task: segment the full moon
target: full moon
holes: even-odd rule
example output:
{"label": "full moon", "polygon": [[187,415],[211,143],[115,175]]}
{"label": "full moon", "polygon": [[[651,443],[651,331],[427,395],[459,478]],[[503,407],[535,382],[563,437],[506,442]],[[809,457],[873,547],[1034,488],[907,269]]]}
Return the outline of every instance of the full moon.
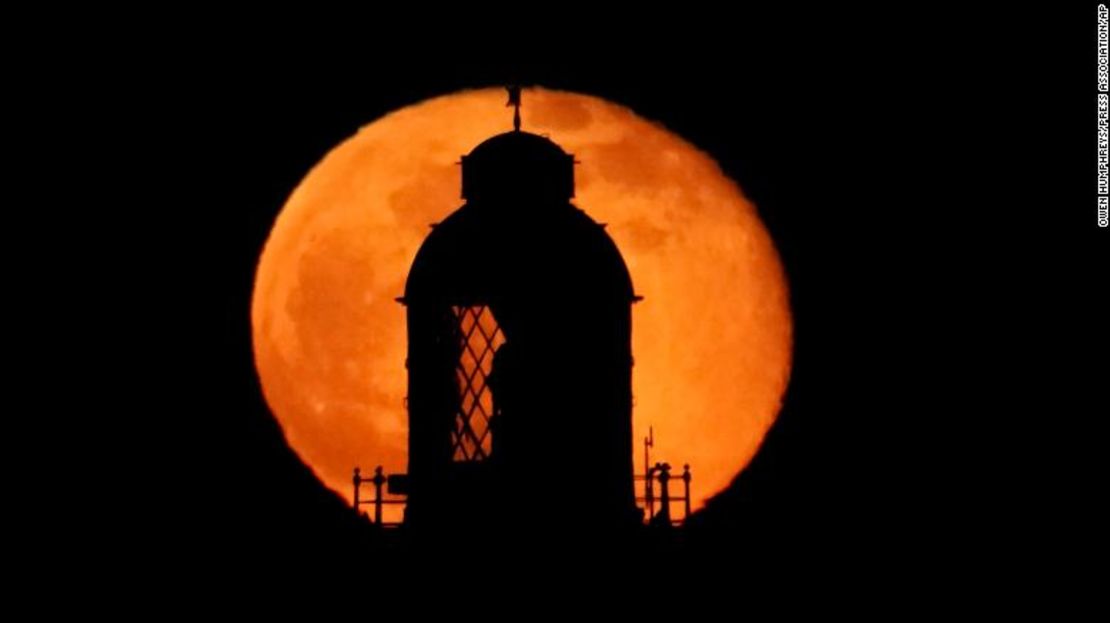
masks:
{"label": "full moon", "polygon": [[[729,483],[749,463],[778,413],[791,367],[792,322],[784,273],[772,241],[752,204],[709,156],[662,126],[610,101],[582,94],[536,88],[523,90],[522,129],[547,136],[577,157],[575,205],[606,226],[628,264],[636,292],[645,298],[633,307],[633,437],[636,473],[643,472],[643,439],[653,427],[652,460],[691,465],[694,510]],[[459,92],[405,107],[368,124],[326,154],[295,189],[277,217],[258,264],[251,313],[255,359],[265,398],[292,447],[324,484],[350,501],[352,468],[382,465],[387,473],[404,472],[407,464],[406,359],[405,309],[393,299],[402,294],[409,267],[430,226],[460,207],[460,157],[486,138],[513,128],[503,88]],[[588,428],[567,434],[590,435]]]}

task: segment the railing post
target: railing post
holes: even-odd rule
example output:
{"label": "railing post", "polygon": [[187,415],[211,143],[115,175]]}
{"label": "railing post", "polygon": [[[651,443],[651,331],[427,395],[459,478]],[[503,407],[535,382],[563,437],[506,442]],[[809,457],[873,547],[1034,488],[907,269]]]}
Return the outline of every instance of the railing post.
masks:
{"label": "railing post", "polygon": [[654,516],[654,500],[652,471],[650,465],[650,448],[653,447],[653,427],[649,427],[649,436],[644,438],[645,499],[648,512],[648,519]]}
{"label": "railing post", "polygon": [[689,463],[684,465],[684,471],[681,479],[684,481],[684,501],[685,499],[684,508],[684,521],[689,517],[690,513],[691,499],[690,488],[691,476]]}
{"label": "railing post", "polygon": [[360,485],[361,483],[360,468],[355,466],[353,474],[353,505],[357,515],[361,514],[360,511]]}
{"label": "railing post", "polygon": [[670,508],[670,501],[668,484],[671,477],[668,470],[672,469],[668,463],[656,464],[659,472],[658,478],[660,485],[660,522],[670,526],[671,521]]}
{"label": "railing post", "polygon": [[375,486],[375,522],[380,526],[382,523],[382,485],[386,482],[386,478],[382,473],[382,468],[380,465],[375,468],[375,475],[372,480]]}

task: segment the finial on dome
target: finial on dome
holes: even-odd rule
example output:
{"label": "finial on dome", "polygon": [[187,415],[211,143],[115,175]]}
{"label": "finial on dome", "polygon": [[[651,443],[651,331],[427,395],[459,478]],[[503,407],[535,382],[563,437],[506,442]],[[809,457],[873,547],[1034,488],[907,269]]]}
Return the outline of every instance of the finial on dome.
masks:
{"label": "finial on dome", "polygon": [[509,97],[506,106],[514,106],[514,131],[520,131],[521,121],[520,115],[521,97],[521,87],[518,85],[506,86]]}

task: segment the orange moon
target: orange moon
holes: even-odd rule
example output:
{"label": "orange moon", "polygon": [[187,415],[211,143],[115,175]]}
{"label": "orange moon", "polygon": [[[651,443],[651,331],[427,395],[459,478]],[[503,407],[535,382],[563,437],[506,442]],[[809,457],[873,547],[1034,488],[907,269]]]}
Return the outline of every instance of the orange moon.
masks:
{"label": "orange moon", "polygon": [[[588,95],[537,88],[523,91],[522,129],[548,136],[577,158],[575,204],[607,228],[629,266],[636,292],[646,298],[633,307],[633,424],[636,473],[642,472],[643,437],[654,427],[652,459],[691,465],[695,508],[724,488],[751,459],[777,415],[791,370],[792,322],[783,270],[771,239],[753,205],[710,157],[665,128],[619,105]],[[405,471],[407,463],[405,309],[393,299],[401,295],[410,265],[430,226],[461,206],[459,158],[487,137],[512,129],[503,88],[450,94],[400,109],[369,124],[330,151],[296,187],[275,222],[258,264],[251,313],[255,359],[264,394],[290,445],[324,484],[350,501],[352,467],[382,465],[388,473]],[[575,429],[566,435],[588,435],[589,429]]]}

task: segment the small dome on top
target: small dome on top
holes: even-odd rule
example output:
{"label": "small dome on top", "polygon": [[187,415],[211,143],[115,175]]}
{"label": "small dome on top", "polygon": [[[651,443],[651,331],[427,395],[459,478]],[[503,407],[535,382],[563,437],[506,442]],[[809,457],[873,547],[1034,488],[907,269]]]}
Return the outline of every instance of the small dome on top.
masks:
{"label": "small dome on top", "polygon": [[564,158],[569,155],[557,144],[547,137],[524,131],[510,131],[490,137],[475,147],[467,157],[476,158],[497,157],[499,153],[511,153],[515,155],[528,152],[533,153],[539,157],[558,158]]}
{"label": "small dome on top", "polygon": [[533,198],[542,198],[564,201],[574,196],[574,157],[548,138],[527,132],[511,131],[491,137],[474,148],[470,153],[462,158],[462,197],[468,200],[487,200]]}

